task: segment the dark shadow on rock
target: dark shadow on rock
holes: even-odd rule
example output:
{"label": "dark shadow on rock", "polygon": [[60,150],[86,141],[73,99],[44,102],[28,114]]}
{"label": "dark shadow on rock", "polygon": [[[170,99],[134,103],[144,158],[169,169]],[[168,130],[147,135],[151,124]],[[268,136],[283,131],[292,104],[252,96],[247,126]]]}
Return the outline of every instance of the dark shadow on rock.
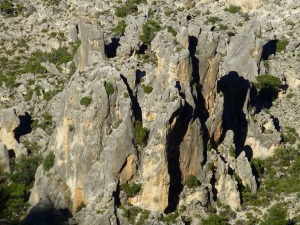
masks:
{"label": "dark shadow on rock", "polygon": [[140,45],[138,50],[137,53],[138,54],[145,54],[145,53],[148,48],[148,46],[144,44]]}
{"label": "dark shadow on rock", "polygon": [[173,120],[177,117],[176,123],[171,131],[167,137],[167,141],[168,145],[166,151],[167,151],[168,171],[170,178],[170,183],[168,201],[168,206],[165,210],[165,213],[170,213],[175,211],[179,202],[179,196],[183,188],[182,179],[182,175],[180,167],[180,145],[188,129],[191,120],[193,116],[193,107],[186,102],[185,106],[181,109],[179,111],[175,112],[171,119],[170,118],[169,124],[172,124]]}
{"label": "dark shadow on rock", "polygon": [[250,162],[253,156],[253,152],[252,148],[248,145],[247,145],[243,147],[245,148],[244,149],[245,155],[248,159],[249,163]]}
{"label": "dark shadow on rock", "polygon": [[13,149],[9,149],[8,152],[9,159],[15,158],[16,156],[15,151]]}
{"label": "dark shadow on rock", "polygon": [[248,129],[248,126],[245,113],[244,114],[243,109],[246,99],[247,93],[250,87],[250,82],[242,77],[237,74],[239,73],[232,71],[220,79],[217,84],[217,91],[223,93],[224,97],[223,114],[222,118],[223,122],[223,130],[221,138],[223,142],[226,132],[231,129],[234,133],[234,142],[236,150],[238,156],[243,150],[246,137]]}
{"label": "dark shadow on rock", "polygon": [[280,132],[280,128],[279,119],[273,116],[271,116],[271,117],[273,121],[274,126],[276,130],[276,131]]}
{"label": "dark shadow on rock", "polygon": [[18,127],[16,129],[15,127],[14,134],[15,138],[19,143],[20,141],[20,137],[29,133],[32,131],[31,125],[33,121],[31,118],[31,116],[26,112],[24,116],[19,116],[19,119],[20,123]]}
{"label": "dark shadow on rock", "polygon": [[137,122],[137,120],[142,122],[142,111],[140,106],[137,100],[137,98],[134,94],[129,85],[127,79],[124,75],[120,74],[122,75],[120,75],[127,89],[127,91],[132,103],[132,107],[135,119]]}
{"label": "dark shadow on rock", "polygon": [[200,79],[199,68],[199,60],[196,55],[196,51],[198,43],[198,39],[194,36],[189,36],[189,49],[191,60],[193,71],[192,75],[193,77],[191,84],[191,85],[194,90],[192,90],[193,95],[193,99],[195,103],[195,108],[193,114],[193,118],[194,120],[198,118],[200,119],[201,126],[203,134],[204,152],[203,157],[204,155],[203,165],[206,163],[207,159],[207,145],[209,141],[209,133],[205,123],[207,120],[209,116],[209,114],[206,108],[205,101],[201,91]]}
{"label": "dark shadow on rock", "polygon": [[269,56],[271,55],[275,55],[276,53],[276,43],[279,41],[277,40],[272,40],[268,41],[263,47],[262,58],[264,60],[268,60]]}
{"label": "dark shadow on rock", "polygon": [[112,58],[116,57],[117,49],[120,45],[119,40],[119,38],[111,38],[111,43],[107,44],[105,44],[105,53],[108,58]]}
{"label": "dark shadow on rock", "polygon": [[146,76],[146,72],[144,71],[139,70],[141,69],[137,69],[136,72],[136,85],[140,83],[142,78],[145,76]]}
{"label": "dark shadow on rock", "polygon": [[68,219],[72,217],[71,213],[66,209],[61,209],[59,210],[55,209],[51,203],[39,203],[33,207],[29,212],[22,224],[25,225],[65,225],[68,220]]}

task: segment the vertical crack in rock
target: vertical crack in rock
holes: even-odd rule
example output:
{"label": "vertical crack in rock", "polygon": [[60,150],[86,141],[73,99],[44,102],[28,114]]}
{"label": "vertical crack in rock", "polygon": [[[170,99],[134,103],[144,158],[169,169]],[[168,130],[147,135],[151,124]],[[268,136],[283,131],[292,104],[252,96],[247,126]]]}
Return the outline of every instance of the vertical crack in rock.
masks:
{"label": "vertical crack in rock", "polygon": [[137,98],[134,94],[129,85],[127,79],[124,75],[121,74],[121,78],[123,81],[126,87],[130,98],[132,103],[132,107],[135,119],[135,120],[142,121],[142,111],[140,106],[137,100]]}
{"label": "vertical crack in rock", "polygon": [[[191,88],[195,90],[192,91],[193,95],[193,99],[195,103],[195,107],[193,115],[193,120],[194,120],[199,117],[203,134],[204,151],[206,151],[207,151],[207,146],[209,139],[209,133],[207,127],[205,123],[207,120],[209,116],[209,114],[205,104],[205,100],[201,92],[200,76],[199,69],[199,60],[196,56],[196,50],[198,43],[198,39],[194,36],[189,36],[189,49],[191,60],[193,71],[192,75],[193,79],[191,83]],[[207,159],[207,153],[205,152],[203,153],[204,158],[203,165],[206,163]]]}
{"label": "vertical crack in rock", "polygon": [[182,173],[180,167],[180,160],[179,162],[180,154],[180,145],[188,129],[190,121],[192,120],[193,114],[193,110],[192,106],[186,103],[179,116],[177,117],[176,122],[170,133],[168,135],[167,139],[168,143],[167,150],[168,170],[170,177],[170,183],[168,201],[168,206],[165,211],[165,213],[170,213],[176,210],[176,208],[179,202],[179,195],[183,189],[183,184],[181,183],[182,179]]}

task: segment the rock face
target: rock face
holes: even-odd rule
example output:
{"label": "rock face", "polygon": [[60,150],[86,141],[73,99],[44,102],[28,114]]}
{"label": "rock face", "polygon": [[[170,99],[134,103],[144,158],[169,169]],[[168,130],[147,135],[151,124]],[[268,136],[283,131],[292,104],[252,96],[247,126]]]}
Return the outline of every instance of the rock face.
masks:
{"label": "rock face", "polygon": [[[1,111],[0,122],[0,144],[2,144],[2,148],[4,152],[5,151],[4,149],[10,150],[14,157],[18,157],[22,154],[26,154],[27,156],[27,151],[25,147],[16,140],[22,133],[22,128],[20,125],[20,121],[19,117],[14,109],[9,109],[7,110],[3,110]],[[3,152],[4,156],[7,154]]]}
{"label": "rock face", "polygon": [[[218,201],[236,211],[241,208],[242,186],[254,194],[258,191],[257,177],[252,172],[252,158],[264,159],[272,156],[282,140],[280,128],[285,126],[298,127],[298,92],[296,88],[300,85],[299,66],[299,25],[295,22],[299,13],[299,5],[288,0],[276,1],[247,0],[235,1],[180,0],[154,1],[102,1],[61,0],[57,6],[45,6],[45,1],[37,2],[33,0],[32,6],[24,9],[28,15],[20,25],[15,17],[5,17],[0,34],[0,44],[5,43],[6,58],[0,57],[1,68],[0,75],[0,133],[0,166],[6,172],[10,172],[9,158],[32,154],[29,143],[38,145],[38,152],[45,158],[50,152],[55,155],[54,166],[47,172],[41,164],[36,171],[34,184],[29,201],[35,211],[41,207],[48,211],[51,204],[57,209],[69,209],[74,217],[68,224],[90,225],[103,224],[140,224],[142,219],[145,224],[165,224],[159,219],[166,214],[183,211],[186,218],[178,218],[175,224],[185,224],[184,219],[192,217],[192,224],[199,224],[208,214],[208,208],[215,207],[219,210]],[[255,85],[257,76],[267,73],[286,79],[288,90],[295,87],[295,97],[287,97],[279,91],[277,104],[259,105],[258,100],[260,93]],[[148,35],[151,40],[144,44],[140,35]],[[280,51],[276,51],[278,42],[287,45]],[[33,41],[26,43],[19,39],[26,34],[31,34],[25,39]],[[141,211],[135,216],[130,215],[132,209]],[[230,5],[240,6],[233,11],[229,12]],[[74,47],[80,45],[75,55]],[[126,185],[135,187],[128,191]],[[283,4],[288,10],[280,10]],[[54,58],[63,58],[54,63]],[[19,62],[17,66],[8,65]],[[287,27],[288,33],[281,27]],[[19,69],[23,63],[25,68]]]}

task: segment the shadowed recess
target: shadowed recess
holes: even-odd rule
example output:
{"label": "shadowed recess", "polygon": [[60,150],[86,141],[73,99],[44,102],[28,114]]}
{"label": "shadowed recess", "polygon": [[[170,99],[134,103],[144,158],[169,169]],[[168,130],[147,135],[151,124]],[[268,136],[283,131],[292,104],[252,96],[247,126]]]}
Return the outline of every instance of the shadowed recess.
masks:
{"label": "shadowed recess", "polygon": [[19,143],[20,141],[20,137],[29,133],[32,131],[31,125],[33,121],[31,118],[31,116],[26,112],[24,116],[23,115],[19,116],[19,119],[20,123],[18,127],[16,129],[15,127],[14,134],[15,138]]}

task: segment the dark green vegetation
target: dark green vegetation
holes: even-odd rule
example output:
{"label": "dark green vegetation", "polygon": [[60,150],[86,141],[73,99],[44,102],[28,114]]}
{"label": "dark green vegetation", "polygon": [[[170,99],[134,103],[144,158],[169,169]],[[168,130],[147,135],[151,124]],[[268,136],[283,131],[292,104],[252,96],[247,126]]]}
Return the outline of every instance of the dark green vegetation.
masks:
{"label": "dark green vegetation", "polygon": [[[23,56],[22,59],[18,58],[10,59],[6,57],[0,57],[0,67],[4,69],[0,71],[0,84],[5,83],[7,87],[12,87],[17,86],[15,81],[17,76],[27,73],[40,74],[47,73],[46,69],[41,65],[42,62],[46,62],[48,61],[54,64],[60,71],[60,66],[65,63],[72,61],[74,56],[77,51],[78,47],[80,46],[80,42],[71,44],[70,48],[65,47],[61,47],[55,50],[54,48],[50,53],[39,51],[32,53],[30,57]],[[22,48],[27,49],[28,47],[25,40],[25,43],[21,42],[19,44]],[[31,100],[32,90],[30,94],[29,92],[27,99]]]}
{"label": "dark green vegetation", "polygon": [[256,77],[257,83],[259,88],[269,88],[278,89],[280,87],[281,83],[280,79],[279,78],[269,74],[265,74],[267,75],[260,75]]}
{"label": "dark green vegetation", "polygon": [[[121,208],[123,209],[123,215],[130,223],[131,224],[140,225],[144,225],[145,224],[145,220],[148,219],[150,212],[151,211],[146,210],[142,210],[141,208],[134,206],[127,206],[129,207],[124,208],[126,207]],[[135,222],[138,215],[139,215],[139,220],[136,222]]]}
{"label": "dark green vegetation", "polygon": [[186,184],[188,188],[192,188],[196,187],[200,185],[200,181],[193,175],[189,175],[186,179]]}
{"label": "dark green vegetation", "polygon": [[143,85],[143,87],[144,93],[149,94],[152,92],[153,88],[151,86]]}
{"label": "dark green vegetation", "polygon": [[142,3],[146,3],[146,0],[130,0],[123,4],[119,7],[116,7],[115,14],[118,17],[126,17],[126,16],[137,12],[138,10],[138,5]]}
{"label": "dark green vegetation", "polygon": [[117,36],[119,36],[123,34],[124,34],[125,30],[125,29],[127,25],[125,21],[126,20],[121,20],[121,22],[120,20],[115,28],[113,28],[112,32]]}
{"label": "dark green vegetation", "polygon": [[265,104],[269,104],[278,97],[279,88],[281,87],[281,82],[279,78],[269,74],[265,74],[267,75],[260,75],[256,77],[257,82],[258,83],[254,84],[257,88],[259,92],[258,97],[258,101],[259,101]]}
{"label": "dark green vegetation", "polygon": [[53,152],[50,152],[45,158],[43,162],[43,167],[45,171],[48,171],[53,167],[55,159],[55,156]]}
{"label": "dark green vegetation", "polygon": [[135,140],[137,145],[141,147],[146,145],[147,144],[149,132],[148,129],[144,128],[142,122],[138,121],[137,120],[134,124],[134,134]]}
{"label": "dark green vegetation", "polygon": [[85,96],[86,97],[82,97],[80,100],[80,105],[87,106],[89,106],[90,105],[92,100],[91,97]]}
{"label": "dark green vegetation", "polygon": [[24,8],[24,6],[19,3],[14,4],[13,2],[8,0],[5,0],[0,2],[0,10],[4,15],[13,16],[13,15],[17,16]]}
{"label": "dark green vegetation", "polygon": [[269,224],[276,225],[283,225],[288,224],[287,215],[287,211],[282,204],[277,204],[273,206],[272,206],[268,212],[268,214],[266,220],[261,223],[261,225],[271,225]]}
{"label": "dark green vegetation", "polygon": [[152,41],[155,37],[157,33],[161,30],[161,27],[156,21],[152,20],[148,20],[143,24],[142,29],[142,33],[139,37],[139,38],[144,44],[149,45],[150,45]]}
{"label": "dark green vegetation", "polygon": [[239,13],[241,9],[239,6],[231,5],[230,6],[225,8],[225,11],[233,14]]}
{"label": "dark green vegetation", "polygon": [[121,184],[121,190],[122,190],[126,193],[127,197],[132,197],[138,194],[141,189],[141,184],[131,183],[133,184],[123,183],[125,184]]}
{"label": "dark green vegetation", "polygon": [[276,52],[280,52],[284,51],[289,42],[286,40],[278,40],[276,43]]}
{"label": "dark green vegetation", "polygon": [[81,204],[77,206],[76,211],[77,212],[81,211],[82,209],[86,207],[85,203],[83,202],[81,202]]}
{"label": "dark green vegetation", "polygon": [[108,81],[105,85],[105,89],[107,94],[110,95],[112,95],[114,92],[114,86],[109,82]]}
{"label": "dark green vegetation", "polygon": [[25,214],[28,207],[28,203],[27,203],[30,191],[33,185],[36,170],[38,166],[41,162],[41,157],[32,154],[26,157],[27,156],[22,155],[16,163],[13,157],[10,161],[11,174],[9,175],[3,173],[0,167],[0,218],[5,218],[9,221],[18,224],[21,216]]}

